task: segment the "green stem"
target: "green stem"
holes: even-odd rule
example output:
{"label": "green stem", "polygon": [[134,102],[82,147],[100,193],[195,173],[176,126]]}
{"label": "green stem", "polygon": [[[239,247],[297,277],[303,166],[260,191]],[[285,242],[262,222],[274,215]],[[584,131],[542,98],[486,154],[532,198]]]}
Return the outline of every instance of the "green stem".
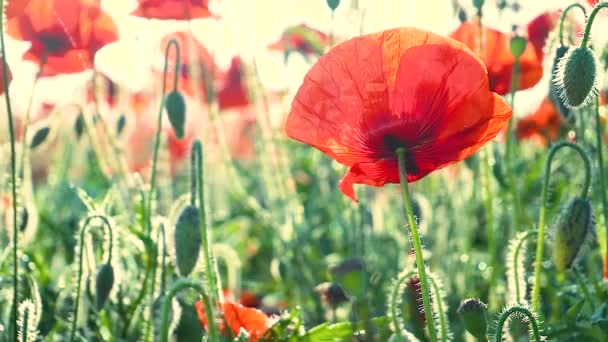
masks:
{"label": "green stem", "polygon": [[449,341],[450,339],[448,325],[446,318],[447,316],[444,310],[441,295],[440,288],[435,280],[434,275],[430,274],[429,273],[428,278],[433,289],[434,294],[433,298],[436,304],[437,312],[437,316],[439,320],[439,324],[441,337],[440,340],[443,341]]}
{"label": "green stem", "polygon": [[411,239],[415,253],[422,295],[424,312],[428,331],[431,341],[438,342],[437,334],[433,320],[428,283],[420,239],[415,216],[412,208],[407,181],[406,158],[406,149],[401,147],[396,150],[398,162],[401,189],[405,211],[408,221],[409,230]]}
{"label": "green stem", "polygon": [[490,281],[490,288],[491,293],[494,288],[497,278],[497,243],[494,228],[494,218],[493,201],[494,195],[492,191],[491,174],[491,169],[492,167],[490,157],[490,150],[493,146],[489,145],[483,152],[483,172],[482,176],[484,187],[484,205],[486,213],[486,228],[488,243],[488,251],[490,255],[491,274]]}
{"label": "green stem", "polygon": [[70,335],[70,341],[74,341],[75,339],[77,321],[81,289],[83,262],[83,251],[85,243],[84,238],[85,234],[90,223],[93,219],[100,219],[103,221],[104,225],[108,232],[109,237],[108,246],[108,256],[107,263],[111,262],[113,239],[112,227],[107,218],[103,215],[93,215],[87,217],[80,231],[79,241],[80,243],[78,254],[79,265],[78,266],[76,295],[74,303],[73,316]]}
{"label": "green stem", "polygon": [[[219,292],[217,284],[216,273],[210,247],[210,240],[211,242],[206,210],[204,174],[204,168],[202,145],[201,140],[196,140],[192,146],[192,153],[196,162],[196,173],[197,177],[196,181],[199,203],[199,209],[201,220],[201,224],[200,228],[201,234],[201,240],[205,265],[205,276],[207,285],[210,290],[210,297],[213,303],[223,300]],[[210,326],[214,324],[210,318]]]}
{"label": "green stem", "polygon": [[580,196],[586,198],[589,190],[591,177],[591,162],[585,151],[577,144],[568,142],[559,142],[551,147],[547,159],[545,166],[544,178],[541,196],[541,201],[538,226],[538,234],[534,273],[534,283],[532,297],[532,307],[534,311],[539,312],[540,279],[540,275],[542,263],[544,246],[545,230],[545,222],[548,188],[550,183],[551,165],[553,159],[557,151],[563,148],[567,147],[572,149],[578,153],[583,161],[585,172],[585,178],[583,187]]}
{"label": "green stem", "polygon": [[574,8],[579,8],[583,13],[586,21],[587,14],[586,11],[584,7],[578,3],[574,3],[569,6],[563,11],[560,19],[559,34],[559,38],[560,44],[561,46],[565,46],[563,39],[563,32],[564,22],[566,18],[569,11]]}
{"label": "green stem", "polygon": [[391,315],[392,323],[394,327],[394,331],[399,340],[402,340],[402,332],[404,325],[400,318],[404,315],[398,312],[398,306],[401,301],[400,300],[399,296],[402,295],[400,291],[403,283],[417,273],[414,271],[409,272],[405,272],[401,274],[395,283],[391,293],[390,304]]}
{"label": "green stem", "polygon": [[35,90],[38,84],[44,65],[46,61],[46,56],[43,57],[40,63],[40,70],[36,73],[34,81],[32,85],[32,90],[28,102],[25,113],[25,118],[23,123],[22,142],[22,146],[19,170],[19,176],[23,177],[25,161],[28,156],[27,152],[29,149],[30,144],[27,140],[27,136],[31,115],[31,107],[32,107]]}
{"label": "green stem", "polygon": [[[602,204],[602,213],[603,215],[607,246],[608,246],[608,206],[608,201],[606,193],[607,189],[606,184],[606,175],[604,166],[603,155],[603,133],[600,115],[599,110],[599,99],[596,100],[595,113],[596,123],[595,128],[596,134],[597,156],[599,174],[600,188],[600,192]],[[607,247],[605,251],[605,263],[608,263],[608,247]],[[608,264],[604,266],[608,268]]]}
{"label": "green stem", "polygon": [[587,22],[585,30],[582,41],[581,42],[580,47],[587,47],[589,41],[590,33],[594,20],[599,11],[604,8],[608,8],[608,3],[606,2],[599,2],[594,8],[591,13]]}
{"label": "green stem", "polygon": [[169,334],[169,321],[168,317],[170,306],[175,295],[182,290],[188,288],[194,289],[201,296],[204,303],[208,324],[208,340],[212,342],[219,341],[218,335],[212,320],[214,316],[211,310],[212,306],[212,302],[201,285],[189,280],[178,280],[169,290],[163,301],[161,316],[161,323],[160,332],[161,342],[168,342]]}
{"label": "green stem", "polygon": [[12,202],[13,224],[12,245],[13,273],[12,277],[13,283],[12,310],[14,319],[11,322],[13,338],[16,342],[17,338],[17,321],[18,299],[18,262],[17,258],[18,242],[17,208],[16,169],[15,135],[11,102],[10,103],[9,82],[9,68],[6,59],[6,51],[4,37],[4,0],[0,0],[0,29],[0,42],[2,53],[2,63],[3,65],[2,80],[5,90],[4,96],[6,104],[10,144],[11,157],[10,161],[11,167],[11,188]]}
{"label": "green stem", "polygon": [[539,326],[537,319],[533,313],[528,309],[522,306],[516,305],[504,311],[499,317],[496,328],[495,342],[503,342],[503,328],[505,323],[509,317],[513,314],[519,314],[525,316],[532,330],[532,334],[535,342],[542,342]]}
{"label": "green stem", "polygon": [[[519,303],[521,298],[525,298],[525,293],[523,296],[520,292],[520,286],[519,282],[520,278],[518,274],[520,270],[518,266],[519,264],[520,253],[526,242],[529,238],[537,233],[536,231],[528,231],[519,241],[515,249],[513,260],[513,265],[510,266],[513,268],[513,276],[516,302]],[[524,279],[524,283],[526,283],[525,278]]]}
{"label": "green stem", "polygon": [[[508,122],[508,126],[506,134],[506,148],[505,155],[506,177],[507,178],[512,199],[512,220],[513,228],[517,231],[521,221],[520,217],[522,213],[519,198],[518,189],[513,170],[514,170],[512,158],[513,154],[513,122],[514,120],[512,115]],[[517,57],[513,66],[511,83],[510,98],[510,104],[514,114],[515,95],[517,90],[520,67],[519,57]]]}

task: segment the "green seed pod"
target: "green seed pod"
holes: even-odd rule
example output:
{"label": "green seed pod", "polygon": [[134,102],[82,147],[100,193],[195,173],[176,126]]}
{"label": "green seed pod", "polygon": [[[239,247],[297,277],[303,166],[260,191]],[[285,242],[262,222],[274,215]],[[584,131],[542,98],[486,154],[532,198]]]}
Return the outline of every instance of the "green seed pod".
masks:
{"label": "green seed pod", "polygon": [[581,255],[585,245],[595,234],[595,221],[591,202],[587,199],[579,197],[574,197],[564,205],[557,216],[553,226],[553,234],[554,234],[552,255],[554,263],[558,271],[562,272],[570,268]]}
{"label": "green seed pod", "polygon": [[76,118],[74,125],[74,131],[76,135],[76,136],[78,140],[82,135],[84,131],[84,120],[83,113],[79,113],[77,117]]}
{"label": "green seed pod", "polygon": [[560,96],[568,108],[574,109],[587,106],[595,99],[598,93],[598,85],[599,81],[598,72],[598,66],[599,62],[592,49],[583,47],[569,49],[564,56],[559,62],[556,75],[555,83]]}
{"label": "green seed pod", "polygon": [[517,36],[512,37],[510,41],[510,50],[512,55],[516,58],[518,58],[522,56],[525,50],[527,45],[527,41],[524,37],[516,35]]}
{"label": "green seed pod", "polygon": [[335,11],[339,5],[340,4],[340,0],[327,0],[327,4],[329,8],[333,11]]}
{"label": "green seed pod", "polygon": [[46,140],[48,136],[50,131],[50,127],[46,126],[43,126],[36,131],[30,143],[30,148],[34,149],[40,145]]}
{"label": "green seed pod", "polygon": [[[566,119],[570,118],[571,113],[570,109],[566,106],[564,102],[559,95],[560,91],[558,89],[555,81],[551,80],[550,84],[549,93],[549,97],[550,101],[554,104],[562,116]],[[567,46],[561,46],[556,49],[551,71],[552,75],[557,75],[558,71],[558,66],[560,62],[569,49]]]}
{"label": "green seed pod", "polygon": [[116,126],[117,137],[118,136],[120,136],[126,124],[126,117],[124,113],[122,114],[121,114],[117,121]]}
{"label": "green seed pod", "polygon": [[112,265],[107,263],[100,267],[97,273],[96,280],[96,307],[98,311],[102,309],[109,296],[114,284],[114,273]]}
{"label": "green seed pod", "polygon": [[179,273],[183,276],[187,276],[191,273],[195,266],[199,256],[201,241],[201,234],[200,229],[201,221],[199,211],[195,206],[190,205],[185,207],[178,217],[174,233],[176,262]]}
{"label": "green seed pod", "polygon": [[468,332],[480,341],[487,340],[488,321],[487,320],[487,305],[479,300],[471,298],[463,301],[457,311],[458,314],[462,317],[465,328]]}
{"label": "green seed pod", "polygon": [[176,90],[171,92],[166,96],[165,103],[165,107],[167,111],[169,119],[174,131],[176,136],[180,139],[184,137],[185,133],[186,106],[184,98],[179,91]]}

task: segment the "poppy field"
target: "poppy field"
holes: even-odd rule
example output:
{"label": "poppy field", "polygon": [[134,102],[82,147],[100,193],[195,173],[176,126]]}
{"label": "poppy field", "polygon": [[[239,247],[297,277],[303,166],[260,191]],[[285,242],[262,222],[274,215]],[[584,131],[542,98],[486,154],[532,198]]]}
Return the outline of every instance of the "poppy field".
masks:
{"label": "poppy field", "polygon": [[608,131],[608,1],[597,0],[0,0],[0,101],[0,342],[70,341],[608,341]]}

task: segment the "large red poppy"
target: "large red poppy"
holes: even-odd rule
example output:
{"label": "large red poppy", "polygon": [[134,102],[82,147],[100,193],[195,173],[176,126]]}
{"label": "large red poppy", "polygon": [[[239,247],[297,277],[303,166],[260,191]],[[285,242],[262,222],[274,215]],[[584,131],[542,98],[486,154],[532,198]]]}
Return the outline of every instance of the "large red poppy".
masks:
{"label": "large red poppy", "polygon": [[[512,71],[515,60],[511,53],[509,44],[511,37],[497,30],[484,26],[482,34],[483,40],[481,58],[487,68],[490,85],[490,89],[498,94],[505,95],[511,90]],[[542,77],[543,68],[542,61],[542,56],[537,55],[534,45],[529,42],[524,52],[519,58],[520,68],[517,90],[527,89],[537,84]],[[450,34],[451,37],[465,44],[473,51],[478,51],[479,47],[479,23],[468,21],[461,24],[457,30]]]}
{"label": "large red poppy", "polygon": [[516,128],[516,135],[518,139],[536,139],[546,146],[551,142],[558,140],[560,136],[561,130],[564,124],[564,120],[555,106],[550,100],[549,98],[545,98],[539,108],[533,113],[524,118],[518,120]]}
{"label": "large red poppy", "polygon": [[269,45],[269,49],[274,50],[283,51],[286,59],[293,52],[298,52],[305,57],[322,55],[325,49],[329,44],[329,36],[324,33],[305,24],[299,24],[299,25],[288,27],[283,33],[278,41]]}
{"label": "large red poppy", "polygon": [[242,60],[238,57],[233,57],[230,68],[227,72],[222,86],[217,93],[217,99],[220,110],[225,110],[244,107],[250,104],[249,97],[242,68]]}
{"label": "large red poppy", "polygon": [[549,34],[558,23],[561,17],[561,11],[557,10],[555,11],[545,12],[539,15],[529,22],[526,27],[527,29],[528,39],[534,48],[541,61],[544,56],[544,48]]}
{"label": "large red poppy", "polygon": [[[249,342],[253,342],[258,341],[273,324],[273,320],[261,311],[257,309],[244,307],[243,305],[235,303],[229,301],[225,301],[222,306],[223,315],[223,319],[220,323],[220,328],[224,334],[226,334],[225,327],[228,326],[234,336],[238,335],[242,328],[250,334]],[[198,301],[195,305],[199,320],[204,327],[208,328],[208,320],[205,311],[205,307],[202,301]]]}
{"label": "large red poppy", "polygon": [[[202,100],[206,101],[206,91],[204,82],[204,78],[213,79],[213,75],[218,71],[213,56],[204,46],[188,33],[179,31],[165,36],[161,41],[160,49],[164,52],[168,43],[171,39],[175,39],[179,43],[180,49],[180,60],[176,62],[175,48],[171,48],[168,58],[169,62],[168,64],[166,90],[171,91],[173,86],[174,74],[174,64],[179,62],[178,89],[191,96],[197,91],[196,86],[198,86],[198,90]],[[194,80],[191,70],[191,65],[194,61],[198,62],[198,71],[200,74],[200,78]],[[158,75],[162,80],[162,73]]]}
{"label": "large red poppy", "polygon": [[438,169],[467,157],[497,135],[511,117],[511,110],[502,97],[490,91],[487,72],[482,62],[465,46],[455,40],[412,28],[401,28],[358,37],[342,43],[320,58],[308,73],[294,100],[286,125],[286,131],[289,136],[313,146],[350,168],[340,184],[341,191],[356,201],[353,184],[365,184],[377,186],[399,182],[396,148],[403,147],[407,150],[408,181],[413,182]]}
{"label": "large red poppy", "polygon": [[5,0],[6,5],[5,10],[6,18],[9,19],[21,15],[27,6],[29,4],[30,0],[10,0],[7,4]]}
{"label": "large red poppy", "polygon": [[214,16],[209,10],[208,6],[209,0],[139,0],[139,5],[131,14],[135,16],[157,19],[185,20],[201,18],[206,18]]}
{"label": "large red poppy", "polygon": [[3,80],[4,66],[3,57],[0,56],[0,95],[4,93],[7,86],[11,84],[12,78],[12,74],[7,64],[8,71],[7,69],[8,82],[8,85],[5,85]]}

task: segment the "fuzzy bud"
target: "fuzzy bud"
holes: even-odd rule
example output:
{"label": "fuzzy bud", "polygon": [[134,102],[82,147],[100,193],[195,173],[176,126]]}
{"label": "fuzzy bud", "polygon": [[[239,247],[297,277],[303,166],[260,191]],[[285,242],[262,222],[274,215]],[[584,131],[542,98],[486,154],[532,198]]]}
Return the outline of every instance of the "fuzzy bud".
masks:
{"label": "fuzzy bud", "polygon": [[184,137],[185,133],[186,106],[184,98],[182,94],[178,91],[174,90],[167,95],[165,101],[165,107],[167,111],[170,123],[175,133],[176,137],[180,139]]}
{"label": "fuzzy bud", "polygon": [[557,216],[553,226],[553,232],[554,236],[552,257],[555,265],[558,271],[562,272],[570,268],[581,254],[586,242],[594,236],[595,230],[595,222],[592,205],[589,200],[579,197],[575,197],[566,203],[562,208]]}
{"label": "fuzzy bud", "polygon": [[517,59],[522,56],[525,50],[527,45],[527,41],[524,37],[517,35],[516,35],[511,38],[510,43],[510,50],[512,55]]}
{"label": "fuzzy bud", "polygon": [[335,11],[339,5],[340,4],[340,0],[327,0],[327,4],[329,8],[333,11]]}
{"label": "fuzzy bud", "polygon": [[42,126],[44,127],[39,128],[34,134],[30,143],[30,148],[34,149],[35,148],[39,146],[46,140],[48,136],[50,131],[50,127],[46,126]]}
{"label": "fuzzy bud", "polygon": [[114,273],[112,265],[107,263],[100,267],[97,273],[95,287],[96,285],[96,307],[98,311],[102,309],[109,296],[114,284]]}
{"label": "fuzzy bud", "polygon": [[[556,107],[562,116],[566,119],[570,118],[571,113],[570,109],[566,106],[559,94],[560,93],[555,82],[552,80],[550,83],[549,98]],[[558,67],[560,62],[569,49],[567,46],[559,46],[556,50],[552,66],[551,73],[553,75],[557,75]]]}
{"label": "fuzzy bud", "polygon": [[488,321],[487,320],[487,305],[479,300],[471,298],[463,301],[457,311],[458,314],[462,317],[465,328],[469,333],[479,340],[487,340]]}
{"label": "fuzzy bud", "polygon": [[189,205],[183,209],[178,217],[174,233],[175,245],[176,264],[180,275],[185,277],[191,273],[195,266],[199,256],[201,241],[201,234],[200,229],[201,221],[199,211],[195,206]]}
{"label": "fuzzy bud", "polygon": [[595,99],[598,93],[599,73],[598,66],[599,62],[592,49],[584,47],[570,48],[559,62],[555,76],[555,83],[560,96],[567,107],[574,109],[586,106]]}

